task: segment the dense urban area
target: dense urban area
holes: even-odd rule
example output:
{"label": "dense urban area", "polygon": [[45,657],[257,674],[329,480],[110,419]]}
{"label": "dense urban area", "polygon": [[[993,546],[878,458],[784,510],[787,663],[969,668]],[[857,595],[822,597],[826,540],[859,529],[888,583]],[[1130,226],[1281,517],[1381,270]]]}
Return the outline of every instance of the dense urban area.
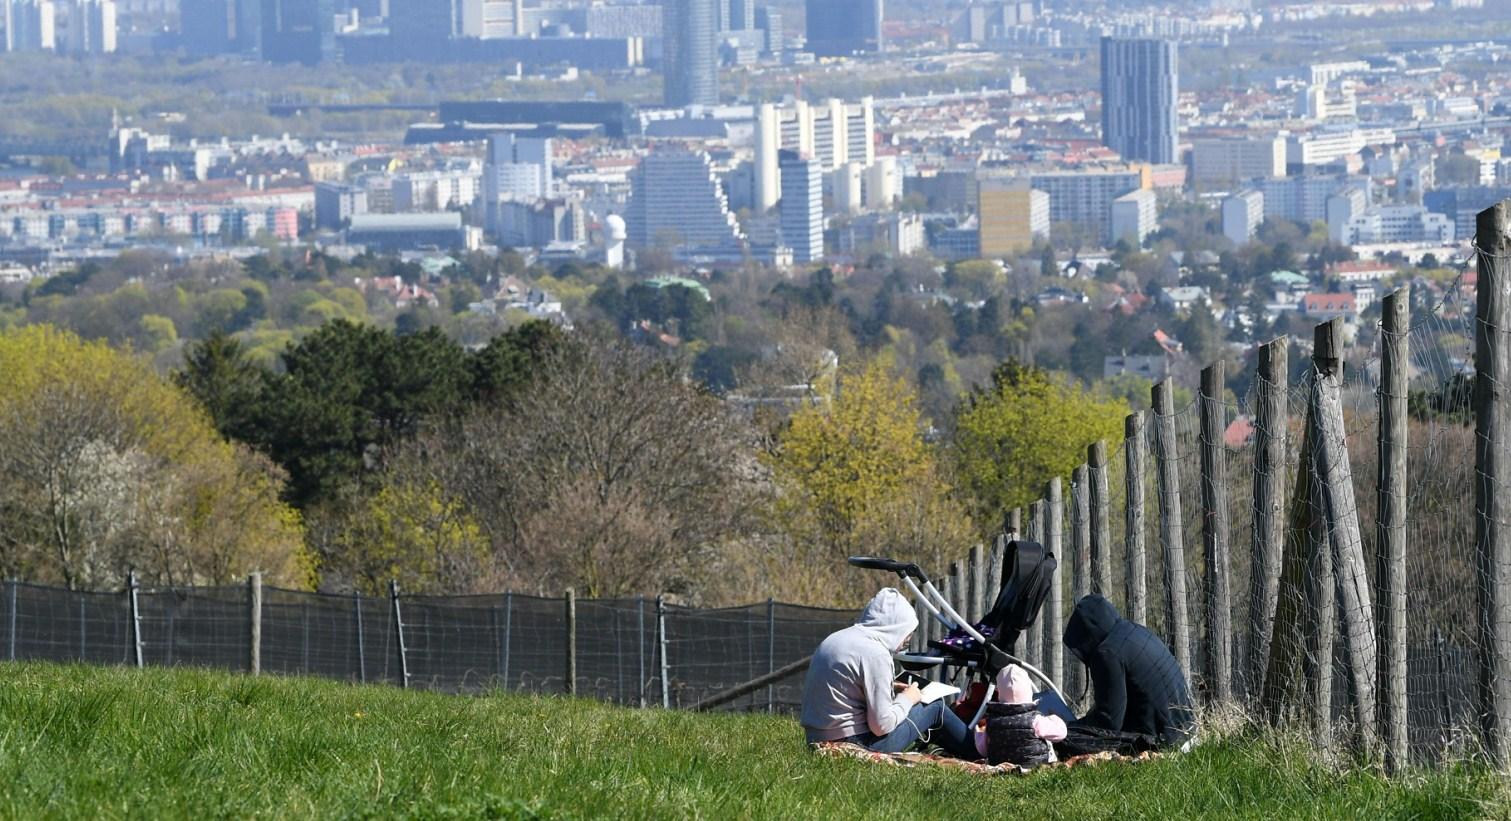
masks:
{"label": "dense urban area", "polygon": [[[606,596],[665,591],[710,604],[770,595],[816,604],[852,601],[836,559],[861,548],[943,556],[978,540],[1084,458],[1087,442],[1119,439],[1128,409],[1148,406],[1151,384],[1173,377],[1187,402],[1202,366],[1224,359],[1234,405],[1251,390],[1255,345],[1286,334],[1308,349],[1314,324],[1339,317],[1356,349],[1373,346],[1381,297],[1405,285],[1419,315],[1455,319],[1472,299],[1474,215],[1511,194],[1511,7],[1493,0],[1355,0],[1351,2],[1008,0],[769,0],[0,0],[0,404],[1,574],[83,587],[116,586],[129,566],[154,583],[227,583],[258,567],[281,585],[375,592],[396,576],[411,590],[579,589]],[[1449,321],[1412,342],[1446,365],[1415,383],[1424,412],[1461,412],[1443,383],[1465,369],[1471,340]],[[1225,438],[1242,447],[1254,426],[1239,412]]]}

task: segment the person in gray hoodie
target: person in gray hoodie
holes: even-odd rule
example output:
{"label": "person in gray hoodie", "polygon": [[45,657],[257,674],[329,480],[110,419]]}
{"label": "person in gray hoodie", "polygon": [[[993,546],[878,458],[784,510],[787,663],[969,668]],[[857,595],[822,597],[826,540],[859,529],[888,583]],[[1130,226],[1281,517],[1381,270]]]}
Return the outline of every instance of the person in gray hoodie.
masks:
{"label": "person in gray hoodie", "polygon": [[833,633],[820,644],[813,657],[804,684],[801,719],[808,743],[839,741],[855,743],[877,752],[901,752],[921,741],[937,744],[953,756],[973,760],[979,756],[965,723],[940,700],[922,705],[919,687],[894,682],[893,652],[904,647],[919,624],[912,605],[896,588],[884,588],[867,604],[856,624]]}

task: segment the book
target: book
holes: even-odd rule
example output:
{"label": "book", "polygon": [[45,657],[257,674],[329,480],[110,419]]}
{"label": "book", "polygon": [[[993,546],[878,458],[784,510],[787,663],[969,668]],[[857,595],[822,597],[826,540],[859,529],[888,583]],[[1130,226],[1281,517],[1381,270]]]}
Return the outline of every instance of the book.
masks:
{"label": "book", "polygon": [[919,703],[924,704],[931,703],[940,699],[957,695],[961,692],[960,688],[941,682],[932,682],[921,689],[922,697]]}

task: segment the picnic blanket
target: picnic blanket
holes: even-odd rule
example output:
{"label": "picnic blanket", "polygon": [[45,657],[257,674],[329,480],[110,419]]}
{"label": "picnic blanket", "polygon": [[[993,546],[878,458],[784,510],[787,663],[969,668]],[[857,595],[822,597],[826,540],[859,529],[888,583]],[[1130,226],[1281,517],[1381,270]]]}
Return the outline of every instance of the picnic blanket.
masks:
{"label": "picnic blanket", "polygon": [[913,752],[891,753],[874,752],[856,744],[845,742],[822,742],[812,745],[816,754],[837,758],[851,758],[900,767],[928,766],[959,770],[980,775],[1023,775],[1038,770],[1084,766],[1110,761],[1143,762],[1159,757],[1157,753],[1145,752],[1133,757],[1104,752],[1074,757],[1066,760],[1038,766],[1032,770],[1008,764],[992,765],[982,762],[967,761],[947,756]]}

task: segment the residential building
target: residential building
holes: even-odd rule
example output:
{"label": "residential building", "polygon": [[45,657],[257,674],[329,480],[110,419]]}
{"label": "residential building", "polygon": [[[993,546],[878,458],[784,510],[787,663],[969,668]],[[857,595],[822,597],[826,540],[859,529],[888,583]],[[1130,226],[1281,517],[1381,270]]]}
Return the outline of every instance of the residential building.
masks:
{"label": "residential building", "polygon": [[1476,222],[1478,213],[1511,196],[1511,186],[1471,187],[1457,186],[1441,188],[1423,193],[1423,204],[1431,211],[1445,215],[1455,223],[1455,236],[1462,238],[1473,237],[1477,231]]}
{"label": "residential building", "polygon": [[734,216],[729,210],[726,195],[706,153],[678,147],[655,150],[645,156],[631,175],[632,193],[626,215],[629,245],[637,249],[664,246],[681,249],[688,255],[740,258],[746,241]]}
{"label": "residential building", "polygon": [[1287,178],[1255,180],[1252,186],[1263,193],[1266,219],[1284,219],[1306,223],[1327,220],[1327,199],[1345,188],[1354,187],[1368,193],[1368,179],[1360,177],[1307,175]]}
{"label": "residential building", "polygon": [[1396,136],[1393,130],[1386,128],[1369,128],[1347,127],[1330,129],[1291,135],[1287,141],[1287,172],[1295,174],[1304,173],[1307,166],[1326,165],[1356,155],[1368,145],[1395,145]]}
{"label": "residential building", "polygon": [[1178,161],[1178,68],[1177,47],[1174,41],[1147,39],[1121,39],[1105,37],[1101,41],[1101,78],[1103,143],[1127,160],[1139,160],[1157,164],[1172,164]]}
{"label": "residential building", "polygon": [[1113,200],[1110,207],[1110,231],[1108,239],[1113,243],[1124,241],[1135,247],[1141,247],[1145,238],[1155,230],[1158,221],[1157,198],[1153,190],[1139,189],[1123,195]]}
{"label": "residential building", "polygon": [[1286,139],[1280,136],[1222,139],[1202,139],[1193,141],[1191,152],[1191,183],[1200,190],[1217,189],[1238,184],[1252,179],[1282,177],[1286,175]]}
{"label": "residential building", "polygon": [[917,214],[894,212],[865,214],[849,221],[838,231],[838,248],[841,253],[856,255],[867,253],[873,250],[883,250],[895,256],[907,256],[926,248],[926,237],[923,219]]}
{"label": "residential building", "polygon": [[1330,239],[1336,242],[1346,242],[1349,227],[1355,217],[1363,213],[1368,204],[1368,197],[1362,188],[1355,186],[1349,186],[1328,197],[1326,203],[1326,220]]}
{"label": "residential building", "polygon": [[1242,245],[1252,240],[1264,218],[1264,195],[1259,191],[1250,189],[1240,192],[1225,199],[1221,207],[1222,232],[1235,245]]}
{"label": "residential building", "polygon": [[1445,215],[1432,212],[1421,206],[1396,205],[1392,206],[1375,206],[1352,218],[1346,226],[1342,241],[1349,244],[1404,243],[1426,242],[1444,244],[1453,243],[1455,236],[1454,221]]}
{"label": "residential building", "polygon": [[497,204],[498,215],[496,224],[497,240],[501,246],[517,248],[542,248],[559,243],[581,243],[586,241],[585,217],[580,202],[566,197],[528,201],[505,201]]}
{"label": "residential building", "polygon": [[321,229],[338,230],[345,228],[352,217],[368,213],[367,202],[367,191],[359,187],[334,182],[323,182],[315,184],[315,208],[316,226]]}
{"label": "residential building", "polygon": [[470,206],[477,197],[481,181],[481,174],[475,170],[413,172],[396,175],[393,180],[394,209],[396,213],[457,210]]}
{"label": "residential building", "polygon": [[1032,188],[1029,179],[1021,177],[1005,178],[986,177],[979,180],[977,209],[979,234],[978,251],[981,256],[989,258],[1002,258],[1027,249],[1037,239],[1048,239],[1050,230],[1051,196],[1046,192]]}
{"label": "residential building", "polygon": [[755,10],[755,27],[765,35],[765,52],[774,55],[781,55],[786,49],[786,38],[783,15],[780,10],[769,6],[758,6]]}
{"label": "residential building", "polygon": [[553,192],[554,145],[550,138],[518,137],[510,131],[490,135],[482,179],[482,193],[486,224],[494,231],[498,231],[499,203],[506,201],[518,201],[527,202],[551,196]]}
{"label": "residential building", "polygon": [[823,236],[824,227],[822,170],[818,161],[794,151],[783,150],[781,154],[781,180],[782,198],[780,206],[782,241],[792,251],[794,263],[802,264],[820,260],[824,257]]}
{"label": "residential building", "polygon": [[847,56],[858,53],[872,53],[881,51],[884,47],[883,21],[884,17],[884,0],[806,0],[806,29],[807,49],[819,57]]}
{"label": "residential building", "polygon": [[1359,310],[1355,293],[1311,293],[1302,298],[1301,312],[1310,319],[1320,322],[1324,322],[1341,317],[1345,322],[1356,323]]}
{"label": "residential building", "polygon": [[115,0],[73,0],[68,10],[66,30],[60,32],[59,45],[62,50],[72,54],[99,54],[114,53],[117,49],[117,8]]}
{"label": "residential building", "polygon": [[7,14],[7,50],[20,51],[50,51],[57,49],[57,9],[53,0],[6,0],[5,6]]}
{"label": "residential building", "polygon": [[198,55],[214,55],[230,53],[237,50],[240,21],[237,12],[241,0],[180,0],[180,40],[187,53]]}
{"label": "residential building", "polygon": [[669,0],[664,6],[664,64],[665,102],[668,106],[715,105],[719,102],[718,54],[716,16],[716,0]]}
{"label": "residential building", "polygon": [[1049,193],[1050,219],[1052,223],[1074,223],[1093,228],[1099,238],[1110,235],[1110,209],[1114,200],[1130,192],[1152,187],[1148,166],[1137,166],[1126,170],[1067,171],[1038,172],[1030,175],[1031,187]]}

